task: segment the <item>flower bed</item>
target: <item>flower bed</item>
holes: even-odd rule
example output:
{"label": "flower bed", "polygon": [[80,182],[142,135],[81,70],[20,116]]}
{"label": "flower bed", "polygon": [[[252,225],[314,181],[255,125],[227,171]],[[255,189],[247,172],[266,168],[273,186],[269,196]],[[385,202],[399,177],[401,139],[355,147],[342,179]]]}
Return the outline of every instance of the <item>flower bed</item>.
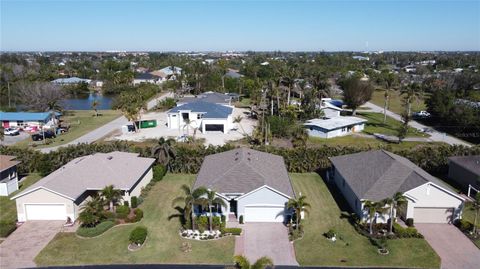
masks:
{"label": "flower bed", "polygon": [[187,229],[187,230],[180,231],[180,236],[187,239],[198,240],[213,240],[218,239],[226,235],[227,234],[222,234],[221,230],[205,231],[202,234],[200,231],[196,230],[191,230]]}

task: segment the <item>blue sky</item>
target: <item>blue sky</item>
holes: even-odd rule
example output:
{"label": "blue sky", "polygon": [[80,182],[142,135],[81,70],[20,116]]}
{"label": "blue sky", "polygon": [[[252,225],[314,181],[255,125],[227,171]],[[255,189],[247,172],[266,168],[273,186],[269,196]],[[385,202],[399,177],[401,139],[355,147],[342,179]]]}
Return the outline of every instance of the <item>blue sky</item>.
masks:
{"label": "blue sky", "polygon": [[458,1],[340,1],[244,1],[125,1],[44,1],[0,0],[1,16],[0,46],[2,51],[44,50],[79,50],[83,51],[128,50],[180,51],[191,50],[200,51],[251,50],[336,51],[351,50],[360,51],[367,50],[480,50],[480,0]]}

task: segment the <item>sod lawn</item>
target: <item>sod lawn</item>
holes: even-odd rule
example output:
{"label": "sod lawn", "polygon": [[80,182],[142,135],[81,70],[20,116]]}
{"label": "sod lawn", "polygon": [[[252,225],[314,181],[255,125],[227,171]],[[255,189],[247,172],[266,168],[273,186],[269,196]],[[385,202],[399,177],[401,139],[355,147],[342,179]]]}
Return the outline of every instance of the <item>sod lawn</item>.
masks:
{"label": "sod lawn", "polygon": [[[139,206],[144,212],[144,219],[138,223],[113,228],[96,238],[86,239],[80,239],[73,233],[59,233],[40,253],[35,259],[38,266],[61,265],[99,264],[162,263],[231,264],[234,251],[234,237],[228,237],[213,241],[196,241],[183,239],[178,235],[179,223],[178,219],[168,220],[168,216],[177,212],[171,206],[172,200],[182,194],[180,188],[181,184],[192,184],[195,176],[183,174],[167,174],[162,181],[156,183],[149,193],[144,202]],[[127,250],[130,232],[139,225],[145,225],[148,229],[148,236],[144,247],[136,252],[131,252]],[[180,249],[183,242],[191,242],[192,252],[185,253]]]}
{"label": "sod lawn", "polygon": [[59,146],[70,142],[96,129],[121,116],[121,112],[116,110],[98,110],[99,115],[98,117],[94,116],[94,111],[90,110],[73,110],[67,111],[66,115],[60,117],[63,122],[62,124],[66,124],[70,125],[69,131],[63,134],[57,135],[57,137],[51,140],[51,144],[45,145],[43,141],[32,141],[30,137],[15,144],[17,146],[22,147],[35,146],[38,148]]}
{"label": "sod lawn", "polygon": [[[302,174],[290,174],[296,194],[307,195],[307,200],[311,205],[310,213],[304,221],[305,234],[303,239],[298,240],[294,243],[297,261],[302,265],[309,266],[317,265],[328,266],[383,266],[416,268],[440,268],[440,259],[424,239],[397,239],[388,241],[389,255],[382,256],[377,253],[376,247],[372,246],[368,239],[357,232],[347,219],[341,217],[341,209],[346,210],[345,202],[340,199],[341,195],[337,195],[336,191],[331,192],[320,176],[314,173],[306,173]],[[332,228],[336,231],[337,235],[341,239],[333,243],[325,238],[323,234]]]}
{"label": "sod lawn", "polygon": [[[403,103],[403,96],[401,96],[399,91],[390,90],[390,98],[388,110],[400,115],[405,111],[405,106]],[[370,102],[383,108],[385,100],[384,99],[384,93],[385,93],[383,89],[376,89],[373,94]],[[423,99],[419,99],[412,102],[412,112],[416,112],[426,110],[426,106]]]}
{"label": "sod lawn", "polygon": [[[386,122],[383,122],[384,116],[382,113],[362,112],[358,112],[357,115],[368,120],[368,121],[365,125],[364,133],[371,134],[378,133],[386,135],[396,136],[398,135],[398,131],[402,124],[401,122],[394,119],[388,116]],[[408,134],[407,132],[407,137],[429,137],[429,135],[419,131],[415,128],[409,127]]]}

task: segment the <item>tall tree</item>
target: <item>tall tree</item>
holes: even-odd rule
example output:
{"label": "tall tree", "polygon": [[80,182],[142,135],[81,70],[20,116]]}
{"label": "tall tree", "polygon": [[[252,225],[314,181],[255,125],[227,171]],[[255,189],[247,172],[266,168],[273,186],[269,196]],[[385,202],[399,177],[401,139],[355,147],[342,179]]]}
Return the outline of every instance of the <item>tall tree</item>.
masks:
{"label": "tall tree", "polygon": [[394,218],[396,214],[397,211],[398,213],[398,207],[402,205],[403,204],[407,203],[407,199],[406,198],[402,193],[398,192],[396,193],[395,193],[393,197],[384,199],[383,202],[389,208],[390,212],[389,211],[390,217],[389,215],[390,220],[389,227],[389,233],[392,234],[393,232],[393,226]]}
{"label": "tall tree", "polygon": [[212,231],[213,229],[213,218],[212,209],[214,206],[218,206],[227,207],[227,205],[224,200],[218,197],[217,196],[215,191],[213,190],[207,190],[204,197],[200,199],[200,202],[204,208],[207,208],[209,212],[209,230]]}
{"label": "tall tree", "polygon": [[287,203],[287,208],[292,209],[295,211],[296,219],[296,229],[299,229],[299,227],[301,220],[301,213],[303,212],[308,215],[310,207],[312,206],[307,202],[306,201],[306,196],[302,195],[296,199],[292,198],[291,197]]}
{"label": "tall tree", "polygon": [[166,139],[162,136],[158,141],[156,145],[152,148],[151,156],[155,157],[157,160],[157,162],[163,165],[168,168],[170,163],[172,159],[174,159],[176,155],[176,151],[174,147],[175,140],[174,142],[174,140],[170,138]]}
{"label": "tall tree", "polygon": [[117,203],[122,199],[122,195],[121,190],[117,189],[115,189],[113,185],[108,185],[101,190],[101,195],[105,200],[106,204],[107,202],[109,206],[109,210],[112,212],[114,212],[114,208]]}
{"label": "tall tree", "polygon": [[364,203],[364,209],[365,207],[368,211],[369,225],[369,233],[372,234],[373,234],[373,224],[377,213],[381,213],[381,214],[385,212],[385,206],[383,202],[375,202],[367,200],[365,200]]}
{"label": "tall tree", "polygon": [[387,115],[386,117],[386,112],[389,107],[390,95],[390,91],[395,83],[396,83],[396,75],[388,70],[385,70],[381,72],[382,78],[382,83],[385,88],[384,97],[384,118],[383,122],[386,123]]}
{"label": "tall tree", "polygon": [[184,192],[184,196],[180,196],[176,198],[172,201],[172,205],[174,206],[179,203],[184,203],[184,212],[186,220],[190,215],[191,220],[192,230],[195,230],[195,205],[201,205],[202,200],[202,196],[207,193],[207,188],[201,187],[195,189],[191,189],[188,185],[185,184],[181,186],[181,190]]}
{"label": "tall tree", "polygon": [[401,94],[404,96],[404,100],[407,106],[407,112],[410,117],[411,114],[411,106],[413,101],[417,100],[423,96],[423,93],[421,88],[419,84],[417,83],[409,83],[411,84],[404,85],[401,90]]}
{"label": "tall tree", "polygon": [[358,107],[359,107],[371,99],[374,89],[369,81],[363,81],[356,77],[352,77],[345,80],[340,83],[343,90],[344,100],[347,106],[352,109],[352,115],[356,115],[356,111]]}

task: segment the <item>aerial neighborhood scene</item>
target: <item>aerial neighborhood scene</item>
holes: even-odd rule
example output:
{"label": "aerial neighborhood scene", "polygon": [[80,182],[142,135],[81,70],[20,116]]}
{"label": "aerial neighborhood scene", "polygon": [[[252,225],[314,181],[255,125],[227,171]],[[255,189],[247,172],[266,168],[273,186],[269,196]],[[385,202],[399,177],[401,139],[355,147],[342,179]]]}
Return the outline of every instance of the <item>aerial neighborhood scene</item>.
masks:
{"label": "aerial neighborhood scene", "polygon": [[399,268],[480,269],[480,4],[479,0],[411,1],[280,1],[215,1],[131,0],[92,1],[0,0],[0,268],[242,268]]}

